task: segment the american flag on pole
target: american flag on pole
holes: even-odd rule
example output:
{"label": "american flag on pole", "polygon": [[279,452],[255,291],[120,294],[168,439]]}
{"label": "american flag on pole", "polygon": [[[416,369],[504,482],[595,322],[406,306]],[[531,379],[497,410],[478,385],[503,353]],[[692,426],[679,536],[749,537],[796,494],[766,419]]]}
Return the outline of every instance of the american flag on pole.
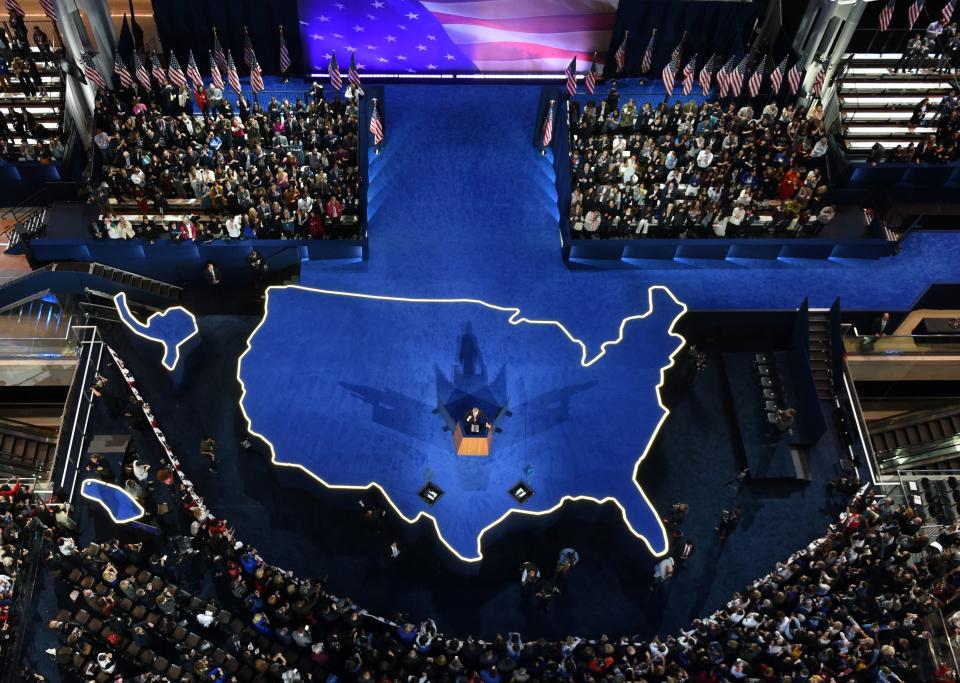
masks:
{"label": "american flag on pole", "polygon": [[285,73],[291,67],[291,60],[289,51],[284,38],[283,27],[279,26],[279,65],[281,73]]}
{"label": "american flag on pole", "polygon": [[740,96],[747,70],[748,55],[745,55],[735,70],[729,75],[729,94],[735,98]]}
{"label": "american flag on pole", "polygon": [[372,99],[372,111],[369,124],[369,130],[374,139],[374,145],[379,145],[383,142],[384,136],[384,131],[381,119],[380,118],[376,99]]}
{"label": "american flag on pole", "polygon": [[771,92],[774,96],[779,94],[789,57],[789,52],[777,67],[773,71],[770,76],[770,84]]}
{"label": "american flag on pole", "polygon": [[188,59],[187,76],[193,84],[195,89],[203,89],[203,80],[191,49],[188,52]]}
{"label": "american flag on pole", "polygon": [[348,81],[356,88],[361,88],[361,83],[356,61],[355,57],[355,53],[351,53],[351,58],[348,73]]}
{"label": "american flag on pole", "polygon": [[210,60],[211,84],[222,91],[224,87],[223,77],[214,57],[213,53],[209,52],[208,53]]}
{"label": "american flag on pole", "polygon": [[664,68],[662,72],[662,78],[667,97],[671,96],[675,85],[675,78],[679,65],[682,40],[674,50],[670,60]]}
{"label": "american flag on pole", "polygon": [[184,87],[188,84],[185,76],[173,51],[171,49],[168,65],[168,76],[171,83],[180,88]]}
{"label": "american flag on pole", "polygon": [[106,88],[106,84],[104,78],[88,55],[84,55],[81,59],[84,75],[88,82],[101,90]]}
{"label": "american flag on pole", "polygon": [[896,0],[889,0],[879,14],[879,31],[887,31],[891,23],[893,15],[895,10]]}
{"label": "american flag on pole", "polygon": [[250,82],[251,88],[255,96],[264,90],[264,83],[262,71],[260,66],[254,54],[254,60],[250,72]]}
{"label": "american flag on pole", "polygon": [[795,95],[798,93],[803,76],[806,70],[806,57],[801,57],[793,66],[788,73],[787,80],[791,95]]}
{"label": "american flag on pole", "polygon": [[335,53],[331,52],[330,61],[328,67],[328,72],[330,79],[331,85],[336,91],[340,91],[342,87],[342,78],[336,58]]}
{"label": "american flag on pole", "polygon": [[653,56],[656,33],[656,29],[653,29],[652,33],[644,52],[641,65],[641,73],[648,73],[652,67]]}
{"label": "american flag on pole", "polygon": [[151,72],[154,79],[161,88],[167,83],[167,78],[158,56],[155,52],[151,52]]}
{"label": "american flag on pole", "polygon": [[752,98],[756,97],[766,76],[766,70],[767,56],[765,55],[749,80],[747,89],[748,93],[748,97]]}
{"label": "american flag on pole", "polygon": [[824,62],[819,64],[818,71],[812,87],[812,94],[816,97],[820,97],[822,93],[827,71],[829,67],[828,63]]}
{"label": "american flag on pole", "polygon": [[17,15],[21,17],[25,17],[25,11],[21,4],[20,4],[18,0],[5,0],[5,6],[9,14],[13,15]]}
{"label": "american flag on pole", "polygon": [[624,69],[625,61],[626,48],[629,36],[629,31],[626,31],[620,44],[615,53],[615,60],[617,67],[617,73],[621,73]]}
{"label": "american flag on pole", "polygon": [[253,64],[256,62],[256,58],[254,50],[246,25],[244,28],[244,44],[243,59],[245,64],[248,68],[252,68]]}
{"label": "american flag on pole", "polygon": [[699,81],[703,95],[707,96],[710,90],[713,73],[715,63],[717,59],[717,55],[715,53],[702,68],[699,77]]}
{"label": "american flag on pole", "polygon": [[566,89],[569,96],[572,97],[576,94],[577,90],[576,73],[577,68],[576,57],[574,57],[564,71],[566,78]]}
{"label": "american flag on pole", "polygon": [[56,11],[55,0],[40,0],[40,5],[43,10],[45,15],[54,22],[57,22],[57,15]]}
{"label": "american flag on pole", "polygon": [[216,28],[214,26],[213,31],[214,37],[213,50],[212,52],[215,63],[221,73],[225,73],[228,69],[227,56],[221,45]]}
{"label": "american flag on pole", "polygon": [[722,98],[726,97],[729,90],[730,80],[730,76],[736,64],[736,57],[732,55],[726,64],[717,74],[717,81],[719,88],[718,96]]}
{"label": "american flag on pole", "polygon": [[944,27],[950,22],[956,7],[957,0],[949,0],[943,8],[940,17],[940,22]]}
{"label": "american flag on pole", "polygon": [[682,92],[683,96],[689,95],[694,85],[697,56],[696,53],[683,69],[683,83]]}
{"label": "american flag on pole", "polygon": [[146,92],[150,92],[152,88],[152,85],[149,72],[144,65],[139,56],[138,52],[134,48],[132,55],[132,62],[134,69],[134,73],[137,80]]}
{"label": "american flag on pole", "polygon": [[543,147],[549,146],[552,141],[554,125],[554,120],[555,100],[551,100],[548,106],[547,115],[544,122],[543,131]]}
{"label": "american flag on pole", "polygon": [[114,74],[118,77],[121,88],[130,88],[134,85],[134,81],[128,67],[123,62],[118,52],[115,49],[114,58]]}
{"label": "american flag on pole", "polygon": [[241,93],[241,87],[239,75],[236,66],[232,57],[232,53],[228,50],[227,57],[227,79],[228,83],[238,95]]}
{"label": "american flag on pole", "polygon": [[592,95],[594,94],[596,82],[596,53],[595,53],[589,69],[585,76],[585,86],[588,93]]}
{"label": "american flag on pole", "polygon": [[908,30],[913,28],[923,9],[925,0],[915,0],[908,9]]}

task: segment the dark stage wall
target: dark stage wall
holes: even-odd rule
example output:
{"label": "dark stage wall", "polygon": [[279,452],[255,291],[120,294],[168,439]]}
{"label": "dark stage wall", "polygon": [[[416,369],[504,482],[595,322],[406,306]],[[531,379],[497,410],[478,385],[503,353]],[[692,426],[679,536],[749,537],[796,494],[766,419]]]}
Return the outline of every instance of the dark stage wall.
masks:
{"label": "dark stage wall", "polygon": [[213,48],[212,28],[216,26],[223,50],[231,50],[234,60],[242,76],[248,72],[243,62],[244,26],[248,27],[258,61],[266,73],[279,73],[279,26],[283,25],[285,38],[292,61],[290,73],[301,73],[301,44],[297,3],[292,0],[153,0],[152,4],[158,33],[167,55],[172,48],[185,69],[187,50],[192,49],[202,73],[207,73],[209,69],[207,51]]}

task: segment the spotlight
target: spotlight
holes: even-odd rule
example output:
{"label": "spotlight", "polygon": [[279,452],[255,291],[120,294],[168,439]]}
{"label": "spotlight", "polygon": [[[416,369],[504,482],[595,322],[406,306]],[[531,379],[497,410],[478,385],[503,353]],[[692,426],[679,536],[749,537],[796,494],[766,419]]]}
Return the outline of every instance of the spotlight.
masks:
{"label": "spotlight", "polygon": [[417,495],[429,505],[434,505],[445,492],[429,481],[418,493]]}
{"label": "spotlight", "polygon": [[534,495],[533,489],[523,481],[519,482],[509,489],[509,493],[519,504],[523,504]]}

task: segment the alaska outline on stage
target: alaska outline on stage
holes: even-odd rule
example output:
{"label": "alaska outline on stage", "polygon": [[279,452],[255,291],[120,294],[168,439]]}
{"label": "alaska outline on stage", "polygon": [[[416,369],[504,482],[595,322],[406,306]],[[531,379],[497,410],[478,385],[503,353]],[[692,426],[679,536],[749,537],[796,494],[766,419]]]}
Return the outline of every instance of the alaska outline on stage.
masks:
{"label": "alaska outline on stage", "polygon": [[[181,347],[188,341],[197,335],[199,331],[195,316],[181,305],[151,314],[145,323],[140,322],[129,308],[125,291],[114,295],[113,300],[121,322],[133,333],[140,337],[162,345],[163,349],[162,366],[169,371],[175,370],[181,358]],[[162,328],[157,333],[154,329],[155,326]]]}
{"label": "alaska outline on stage", "polygon": [[[592,354],[583,341],[574,337],[560,321],[523,318],[520,308],[500,306],[472,298],[416,298],[378,295],[307,287],[300,285],[268,287],[263,318],[247,339],[246,349],[238,360],[237,377],[241,387],[240,407],[251,433],[264,440],[270,449],[272,462],[278,466],[298,468],[329,489],[350,490],[378,489],[401,519],[412,525],[424,517],[432,522],[439,539],[454,556],[466,562],[477,562],[483,559],[483,536],[512,514],[542,516],[554,512],[568,501],[590,501],[598,504],[612,503],[618,507],[625,526],[633,536],[640,539],[654,556],[662,556],[669,551],[668,534],[654,508],[637,480],[638,470],[669,413],[660,396],[666,370],[673,366],[675,357],[685,343],[684,338],[673,330],[677,322],[688,309],[664,286],[652,286],[647,289],[648,308],[644,313],[625,317],[621,320],[615,337],[600,344],[599,350]],[[330,463],[342,463],[351,459],[346,452],[324,453],[322,457],[330,457],[333,461],[320,463],[327,466],[322,475],[309,467],[316,461],[296,462],[301,453],[279,453],[274,441],[266,433],[276,432],[280,425],[255,424],[258,415],[251,415],[250,404],[262,416],[265,411],[276,410],[269,403],[276,400],[276,394],[261,387],[251,386],[251,375],[263,370],[261,377],[278,383],[275,359],[262,357],[270,336],[258,347],[257,335],[271,319],[271,303],[285,311],[274,315],[285,323],[283,316],[307,316],[312,322],[311,331],[326,323],[332,328],[337,327],[337,321],[317,315],[317,311],[304,310],[304,306],[314,302],[321,307],[328,306],[332,310],[346,311],[351,322],[365,314],[362,310],[348,308],[357,305],[374,305],[371,310],[378,314],[384,312],[377,307],[384,303],[398,306],[411,305],[451,305],[451,309],[462,312],[474,310],[494,314],[509,314],[502,319],[509,324],[503,328],[505,335],[514,335],[514,329],[551,330],[561,332],[560,336],[546,335],[550,343],[564,344],[563,339],[577,347],[579,359],[569,367],[563,365],[562,372],[578,374],[576,368],[583,370],[585,375],[625,339],[630,323],[643,320],[652,315],[651,326],[660,319],[655,313],[654,298],[656,294],[658,305],[670,304],[661,313],[665,329],[658,328],[654,331],[662,336],[656,340],[659,345],[649,356],[664,350],[665,361],[657,366],[657,385],[646,388],[656,397],[656,409],[645,417],[650,420],[649,427],[636,437],[645,441],[638,448],[639,456],[631,456],[632,468],[628,462],[623,463],[623,481],[609,488],[617,495],[591,495],[582,491],[591,487],[576,478],[564,484],[566,488],[562,495],[545,495],[542,484],[534,483],[538,496],[521,509],[512,498],[501,514],[481,528],[475,537],[475,551],[469,552],[461,542],[459,548],[449,541],[443,526],[450,523],[449,519],[441,523],[444,507],[451,505],[451,482],[440,480],[435,482],[448,493],[431,512],[423,509],[405,514],[390,488],[393,484],[385,484],[380,476],[360,479],[364,483],[336,483],[336,471]],[[635,513],[640,503],[626,496],[638,496],[649,515],[642,520],[646,525],[646,532],[633,527],[627,508]],[[333,435],[311,432],[313,438],[333,451],[336,447]],[[496,463],[499,444],[503,434],[493,440],[493,457],[478,459]],[[398,353],[416,353],[420,350],[413,343],[398,346]],[[291,363],[295,362],[291,355],[295,352],[290,345],[284,344],[282,355]],[[561,455],[571,458],[599,457],[595,454],[572,452]],[[289,376],[300,382],[306,373],[297,371],[291,367]],[[515,347],[527,339],[517,335],[507,338]],[[449,458],[457,459],[447,434],[443,436],[448,446]],[[630,344],[646,344],[647,340],[638,332]],[[638,377],[643,370],[652,375],[655,368],[652,364],[637,371]],[[623,363],[628,354],[639,349],[628,349],[615,363]],[[513,478],[504,489],[503,494],[509,498],[507,488],[515,483],[517,476],[510,474]],[[282,326],[291,341],[298,333]],[[410,469],[415,469],[416,453],[410,453]],[[620,368],[612,364],[603,371],[616,373]],[[324,342],[327,338],[317,331],[318,336],[310,341]],[[349,365],[355,362],[349,357],[342,357],[342,365]],[[611,436],[629,441],[630,434],[616,434]],[[326,354],[336,353],[338,346],[323,349]],[[317,424],[303,426],[306,431],[318,429]],[[320,418],[325,406],[315,405]],[[536,510],[537,500],[548,507]],[[344,350],[361,348],[358,342]],[[559,356],[553,354],[548,357],[551,364]],[[410,493],[414,496],[423,484],[421,483]],[[425,449],[435,449],[435,444],[424,444]],[[409,309],[412,315],[422,315],[422,306],[417,313]],[[485,320],[486,330],[493,329],[489,321]],[[511,429],[509,420],[504,429]],[[411,507],[406,499],[403,506]],[[264,362],[264,368],[255,367]],[[260,391],[263,396],[253,396]],[[376,373],[380,368],[369,370]],[[401,496],[406,496],[405,487]],[[652,413],[659,412],[659,418]],[[549,346],[550,351],[558,350]],[[391,308],[387,312],[399,310]],[[437,422],[437,432],[441,425]]]}

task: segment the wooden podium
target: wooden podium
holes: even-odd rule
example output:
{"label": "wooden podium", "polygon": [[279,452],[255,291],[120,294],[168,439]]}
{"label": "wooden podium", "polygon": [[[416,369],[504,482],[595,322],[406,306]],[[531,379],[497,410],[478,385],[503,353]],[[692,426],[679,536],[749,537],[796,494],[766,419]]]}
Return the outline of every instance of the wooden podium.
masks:
{"label": "wooden podium", "polygon": [[491,446],[493,429],[488,429],[484,435],[472,435],[465,433],[460,422],[457,422],[453,435],[456,454],[459,456],[489,456]]}

